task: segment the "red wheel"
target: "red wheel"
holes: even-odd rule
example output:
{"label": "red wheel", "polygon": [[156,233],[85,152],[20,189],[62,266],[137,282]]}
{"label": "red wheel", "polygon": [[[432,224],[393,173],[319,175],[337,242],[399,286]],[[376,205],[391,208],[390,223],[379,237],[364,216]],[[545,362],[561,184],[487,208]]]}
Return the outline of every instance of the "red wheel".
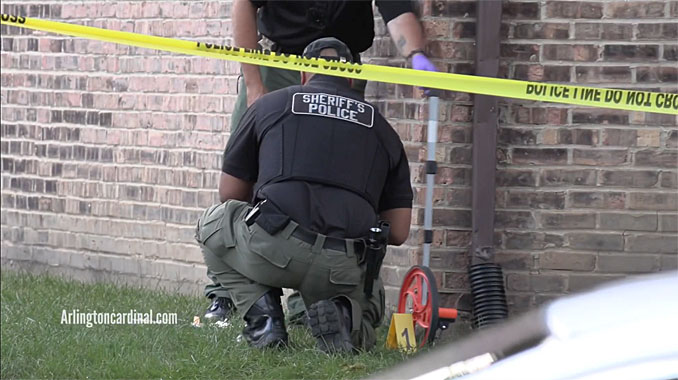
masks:
{"label": "red wheel", "polygon": [[408,313],[412,314],[414,325],[416,338],[419,343],[419,347],[423,347],[426,343],[433,343],[439,324],[439,297],[437,289],[435,277],[432,272],[428,267],[420,266],[414,266],[407,273],[401,286],[398,303],[398,313]]}

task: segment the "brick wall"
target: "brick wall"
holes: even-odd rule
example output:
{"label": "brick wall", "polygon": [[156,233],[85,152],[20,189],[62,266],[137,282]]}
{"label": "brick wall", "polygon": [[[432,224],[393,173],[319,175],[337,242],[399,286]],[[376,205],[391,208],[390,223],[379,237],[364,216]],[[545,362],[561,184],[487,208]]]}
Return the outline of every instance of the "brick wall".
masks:
{"label": "brick wall", "polygon": [[[221,154],[228,138],[230,115],[235,99],[238,64],[22,30],[2,26],[2,263],[64,273],[83,279],[120,281],[175,288],[192,293],[205,281],[201,254],[193,238],[195,223],[202,209],[218,201],[217,189]],[[2,11],[113,29],[211,42],[230,43],[230,4],[226,2],[152,2],[130,1],[44,2],[4,1]]]}
{"label": "brick wall", "polygon": [[[226,142],[236,90],[237,64],[2,27],[2,266],[63,274],[89,281],[117,281],[197,293],[205,281],[201,255],[193,240],[193,225],[201,209],[215,202],[221,153]],[[510,307],[516,312],[565,293],[582,290],[602,281],[633,274],[676,268],[678,261],[678,118],[662,115],[503,100],[499,132],[496,228],[497,259],[506,268]],[[504,5],[501,76],[510,78],[666,91],[678,91],[678,1],[636,2],[506,1]],[[464,93],[446,93],[441,103],[438,157],[440,169],[436,182],[432,262],[445,304],[451,305],[469,291],[465,271],[469,261],[472,97]],[[3,1],[3,12],[143,33],[227,44],[231,42],[230,2],[119,1]],[[417,195],[414,227],[407,245],[392,249],[383,272],[392,305],[404,273],[420,256],[427,107],[416,88],[372,82],[366,91],[400,134],[408,151]],[[474,72],[475,1],[420,1],[431,56],[442,70],[459,73]],[[375,43],[365,56],[370,63],[404,65],[378,17]]]}

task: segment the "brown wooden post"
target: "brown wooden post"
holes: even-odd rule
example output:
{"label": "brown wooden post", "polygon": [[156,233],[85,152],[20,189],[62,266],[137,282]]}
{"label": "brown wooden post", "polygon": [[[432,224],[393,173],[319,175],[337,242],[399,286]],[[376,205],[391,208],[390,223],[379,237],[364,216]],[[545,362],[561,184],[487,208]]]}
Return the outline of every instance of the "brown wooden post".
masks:
{"label": "brown wooden post", "polygon": [[[494,246],[493,242],[494,230],[496,151],[496,141],[498,118],[498,101],[496,97],[474,95],[472,175],[472,247],[471,264],[476,264],[492,262],[494,257]],[[502,8],[502,0],[477,0],[476,43],[476,76],[496,77],[499,69],[500,41],[500,32]]]}

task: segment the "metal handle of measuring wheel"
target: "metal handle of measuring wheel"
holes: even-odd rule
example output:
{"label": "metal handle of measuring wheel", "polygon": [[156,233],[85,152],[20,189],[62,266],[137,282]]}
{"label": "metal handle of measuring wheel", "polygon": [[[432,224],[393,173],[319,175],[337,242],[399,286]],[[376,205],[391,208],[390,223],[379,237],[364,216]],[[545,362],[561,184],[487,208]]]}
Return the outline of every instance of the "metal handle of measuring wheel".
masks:
{"label": "metal handle of measuring wheel", "polygon": [[425,205],[424,228],[424,248],[422,265],[429,266],[430,260],[430,246],[433,240],[432,222],[433,194],[433,187],[437,170],[437,163],[435,158],[436,154],[436,147],[438,127],[438,120],[439,100],[438,96],[431,96],[429,99],[429,115],[427,135],[427,159],[425,168],[426,170],[426,194]]}
{"label": "metal handle of measuring wheel", "polygon": [[[438,121],[439,99],[436,93],[430,93],[429,102],[429,116],[427,134],[427,147],[426,176],[426,191],[424,223],[424,237],[423,258],[422,265],[428,267],[430,263],[430,247],[433,240],[432,222],[433,194],[433,187],[437,170],[437,163],[435,158],[438,127]],[[423,302],[425,304],[428,297],[428,290],[425,284],[422,288]]]}

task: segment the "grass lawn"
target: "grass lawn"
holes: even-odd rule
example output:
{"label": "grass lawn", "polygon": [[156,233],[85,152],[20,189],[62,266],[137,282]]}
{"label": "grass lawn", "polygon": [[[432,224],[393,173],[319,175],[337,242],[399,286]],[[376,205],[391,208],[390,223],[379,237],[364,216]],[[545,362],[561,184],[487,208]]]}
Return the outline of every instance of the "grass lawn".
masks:
{"label": "grass lawn", "polygon": [[[216,378],[239,379],[348,379],[361,378],[407,359],[408,355],[383,348],[387,327],[380,328],[380,338],[376,350],[358,355],[328,356],[314,349],[315,341],[304,327],[290,327],[291,347],[283,350],[256,350],[237,340],[243,324],[222,328],[214,326],[192,327],[191,323],[194,315],[201,315],[209,304],[201,297],[173,295],[134,288],[102,284],[89,285],[52,277],[1,272],[1,378]],[[67,312],[76,309],[82,312],[127,312],[133,309],[139,312],[165,312],[178,314],[178,325],[95,325],[89,328],[83,325],[61,325],[61,319],[64,308]]]}

